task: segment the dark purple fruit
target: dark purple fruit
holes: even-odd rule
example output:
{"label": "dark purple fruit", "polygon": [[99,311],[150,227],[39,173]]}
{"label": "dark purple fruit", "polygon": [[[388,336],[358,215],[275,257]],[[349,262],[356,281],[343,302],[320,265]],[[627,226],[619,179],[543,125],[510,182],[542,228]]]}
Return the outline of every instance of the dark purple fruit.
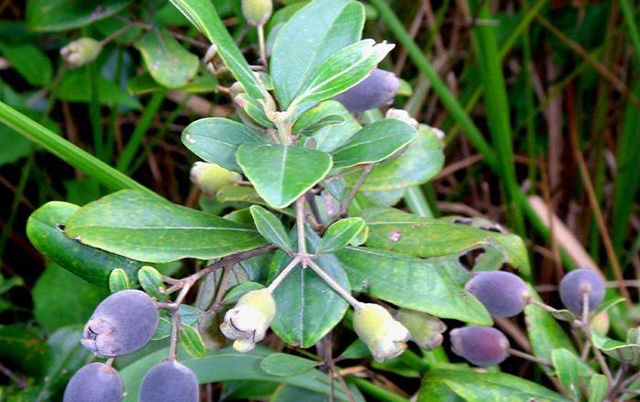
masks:
{"label": "dark purple fruit", "polygon": [[568,274],[561,280],[559,290],[561,300],[565,307],[577,314],[582,314],[583,308],[584,294],[588,294],[588,307],[589,311],[593,311],[597,309],[603,301],[605,290],[605,284],[601,276],[591,270],[585,268],[581,268],[573,271]]}
{"label": "dark purple fruit", "polygon": [[365,111],[371,109],[391,104],[399,87],[400,83],[397,77],[391,72],[379,69],[374,69],[369,76],[355,86],[344,92],[334,98],[341,103],[352,113]]}
{"label": "dark purple fruit", "polygon": [[63,402],[117,402],[122,401],[123,397],[124,387],[123,381],[118,372],[113,368],[102,363],[92,363],[85,366],[76,372],[70,380],[65,390],[63,398]]}
{"label": "dark purple fruit", "polygon": [[152,367],[146,375],[141,386],[139,401],[142,402],[198,402],[199,398],[199,388],[197,379],[194,373],[188,368],[180,363],[168,361]]}
{"label": "dark purple fruit", "polygon": [[528,289],[526,283],[519,277],[511,273],[502,271],[493,271],[491,272],[479,272],[465,285],[466,289],[476,297],[486,308],[492,316],[501,317],[511,317],[517,315],[523,311],[525,304],[523,297],[528,295]]}
{"label": "dark purple fruit", "polygon": [[85,326],[82,344],[97,355],[106,358],[123,355],[135,352],[147,344],[155,332],[158,322],[158,312],[155,302],[144,292],[137,290],[123,290],[111,295],[100,303]]}
{"label": "dark purple fruit", "polygon": [[451,331],[450,336],[452,347],[452,351],[457,355],[478,366],[491,366],[501,364],[508,356],[509,342],[503,333],[495,328],[487,327],[477,327],[471,326],[456,329]]}

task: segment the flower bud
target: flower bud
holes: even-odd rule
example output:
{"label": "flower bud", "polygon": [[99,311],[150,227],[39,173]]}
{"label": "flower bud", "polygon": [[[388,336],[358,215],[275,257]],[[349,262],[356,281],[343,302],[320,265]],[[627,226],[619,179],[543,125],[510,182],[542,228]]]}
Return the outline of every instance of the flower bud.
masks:
{"label": "flower bud", "polygon": [[398,356],[405,350],[407,346],[405,342],[409,339],[410,335],[409,331],[400,322],[396,321],[386,309],[376,304],[368,303],[363,303],[356,309],[353,320],[354,330],[360,338],[369,348],[373,356],[377,361],[381,362],[389,358],[393,358]]}
{"label": "flower bud", "polygon": [[268,21],[272,13],[273,7],[272,0],[242,0],[242,12],[244,16],[248,23],[254,26],[258,26],[262,25]]}
{"label": "flower bud", "polygon": [[195,162],[190,173],[191,181],[195,184],[205,193],[209,195],[214,195],[222,186],[233,184],[240,180],[241,177],[238,173],[227,170],[215,164],[203,162]]}
{"label": "flower bud", "polygon": [[410,331],[410,339],[422,348],[429,350],[441,346],[443,339],[442,333],[447,329],[446,325],[438,318],[422,312],[405,309],[400,309],[396,315],[396,319]]}
{"label": "flower bud", "polygon": [[256,343],[264,339],[266,333],[276,313],[276,303],[269,291],[264,289],[249,292],[241,297],[235,307],[230,310],[225,314],[224,321],[220,326],[221,331],[227,338],[235,340],[233,347],[238,351],[243,353],[248,352],[254,348]]}
{"label": "flower bud", "polygon": [[402,109],[390,108],[387,112],[385,116],[387,118],[393,118],[404,122],[409,125],[415,129],[418,129],[419,125],[416,119],[412,118],[408,112]]}
{"label": "flower bud", "polygon": [[604,336],[608,333],[610,326],[610,320],[607,311],[602,311],[595,315],[592,319],[590,324],[592,329],[597,333]]}
{"label": "flower bud", "polygon": [[455,354],[478,366],[491,366],[500,364],[508,357],[509,341],[503,333],[495,328],[471,326],[454,329],[450,334],[452,350]]}
{"label": "flower bud", "polygon": [[391,104],[399,87],[400,82],[396,76],[391,72],[379,69],[374,69],[367,78],[348,90],[336,96],[335,99],[341,103],[352,113],[361,112],[372,109]]}
{"label": "flower bud", "polygon": [[70,43],[61,49],[60,53],[64,60],[69,66],[71,68],[77,68],[85,65],[96,59],[102,50],[102,45],[94,39],[86,37],[85,38],[81,38]]}

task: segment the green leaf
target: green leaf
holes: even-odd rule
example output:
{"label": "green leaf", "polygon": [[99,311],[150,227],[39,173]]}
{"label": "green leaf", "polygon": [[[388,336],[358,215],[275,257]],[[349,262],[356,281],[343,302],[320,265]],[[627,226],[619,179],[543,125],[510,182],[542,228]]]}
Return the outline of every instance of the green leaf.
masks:
{"label": "green leaf", "polygon": [[[218,84],[217,78],[212,74],[206,70],[202,70],[200,74],[196,75],[192,80],[185,85],[175,89],[178,91],[197,94],[200,93],[210,93],[215,91]],[[132,78],[127,82],[127,88],[129,92],[135,95],[139,95],[161,91],[166,91],[168,88],[158,83],[150,74],[146,72]]]}
{"label": "green leaf", "polygon": [[0,166],[6,164],[13,163],[26,156],[34,149],[34,143],[10,129],[9,127],[2,125],[4,126],[0,126]]}
{"label": "green leaf", "polygon": [[374,40],[366,39],[355,43],[341,50],[327,58],[315,71],[304,84],[287,110],[296,110],[293,120],[300,114],[322,101],[330,98],[349,89],[365,79],[376,66],[390,51],[395,46],[386,43],[376,44]]}
{"label": "green leaf", "polygon": [[358,338],[347,347],[338,358],[337,360],[350,359],[363,359],[369,357],[371,354],[369,349],[367,345]]}
{"label": "green leaf", "polygon": [[318,362],[300,357],[282,353],[275,353],[266,357],[260,364],[261,369],[270,374],[277,376],[295,376],[303,374],[315,368],[318,364]]}
{"label": "green leaf", "polygon": [[12,67],[31,85],[36,86],[44,86],[48,85],[52,75],[52,65],[50,60],[44,52],[38,47],[29,43],[13,43],[9,44],[0,42],[0,53],[11,62]]}
{"label": "green leaf", "polygon": [[[298,265],[280,284],[272,293],[278,307],[278,313],[271,325],[272,330],[285,342],[296,347],[308,348],[314,345],[340,321],[348,308],[348,303],[327,285],[325,281],[309,268],[303,269]],[[341,265],[334,255],[324,255],[314,261],[341,286],[348,291],[350,290],[349,281]],[[269,279],[269,283],[277,276],[292,259],[279,250],[273,259]],[[313,231],[307,229],[306,233],[308,249],[312,254],[321,240]],[[295,237],[295,230],[290,234]],[[294,247],[298,243],[294,241]]]}
{"label": "green leaf", "polygon": [[[525,317],[525,321],[527,325],[529,339],[533,354],[537,357],[549,361],[551,360],[552,351],[556,349],[565,349],[575,354],[575,349],[571,341],[560,325],[550,313],[542,308],[533,304],[529,304],[524,308]],[[542,301],[533,288],[529,285],[529,293],[535,300]],[[549,373],[551,372],[548,367],[542,366],[543,370]]]}
{"label": "green leaf", "polygon": [[203,358],[207,352],[202,338],[197,329],[190,325],[186,324],[181,324],[179,336],[181,344],[185,351],[191,356],[195,358]]}
{"label": "green leaf", "polygon": [[[468,225],[448,222],[446,220],[420,217],[393,208],[376,208],[365,210],[359,214],[365,219],[370,231],[366,246],[395,251],[423,258],[456,255],[462,254],[475,249],[486,248],[492,248],[498,250],[503,256],[503,261],[518,269],[525,274],[531,272],[526,247],[522,239],[515,235],[474,228]],[[493,269],[500,269],[499,265]]]}
{"label": "green leaf", "polygon": [[363,219],[357,217],[353,217],[340,220],[332,224],[326,231],[318,247],[318,254],[328,254],[333,253],[345,247],[355,238],[356,238],[365,227],[365,223]]}
{"label": "green leaf", "polygon": [[191,123],[185,129],[182,134],[182,141],[185,146],[195,154],[207,162],[215,163],[224,168],[238,172],[241,172],[241,168],[236,162],[236,153],[241,144],[248,143],[264,144],[265,140],[258,132],[240,123],[230,120],[222,118],[204,118]]}
{"label": "green leaf", "polygon": [[275,84],[276,95],[283,110],[287,108],[304,84],[325,60],[343,48],[352,44],[360,39],[364,23],[364,6],[357,2],[346,0],[317,0],[310,3],[300,10],[282,26],[275,41],[270,62],[270,71]]}
{"label": "green leaf", "polygon": [[[317,370],[312,370],[298,376],[285,377],[268,374],[260,368],[260,363],[273,352],[265,348],[259,346],[251,352],[244,354],[237,353],[231,349],[225,349],[214,351],[208,351],[205,357],[197,359],[186,356],[178,358],[180,362],[193,370],[201,384],[234,380],[243,380],[266,381],[287,384],[328,395],[330,391],[328,375]],[[137,401],[140,386],[144,376],[151,367],[167,358],[168,349],[163,349],[144,357],[120,371],[125,384],[125,389],[129,390],[124,400],[128,402]],[[336,399],[342,401],[348,401],[348,398],[340,387],[336,387],[333,391]]]}
{"label": "green leaf", "polygon": [[274,215],[264,208],[256,205],[250,207],[250,211],[257,229],[264,238],[281,249],[287,252],[292,252],[292,246],[288,235],[285,228],[280,220]]}
{"label": "green leaf", "polygon": [[139,269],[138,274],[138,278],[140,285],[145,292],[150,296],[158,301],[162,301],[166,299],[164,281],[163,283],[162,275],[154,268],[150,266],[144,266]]}
{"label": "green leaf", "polygon": [[601,374],[596,374],[591,377],[589,384],[589,393],[588,402],[604,402],[605,398],[608,393],[609,386],[608,381],[606,376]]}
{"label": "green leaf", "polygon": [[263,104],[259,101],[245,93],[241,93],[234,99],[236,104],[241,108],[239,115],[242,119],[242,112],[245,112],[249,119],[251,124],[253,125],[257,124],[263,127],[271,128],[274,127],[274,123],[267,116]]}
{"label": "green leaf", "polygon": [[157,328],[151,340],[159,340],[164,339],[170,336],[171,332],[171,320],[165,317],[160,317],[159,319]]}
{"label": "green leaf", "polygon": [[229,305],[237,303],[242,296],[247,293],[251,291],[263,289],[264,287],[262,284],[254,282],[243,282],[233,287],[227,292],[222,300],[222,304]]}
{"label": "green leaf", "polygon": [[117,269],[112,270],[109,279],[109,289],[111,293],[115,293],[122,290],[126,290],[131,288],[127,272],[120,268],[115,268]]}
{"label": "green leaf", "polygon": [[4,326],[0,325],[0,361],[4,362],[11,362],[22,373],[38,378],[42,378],[46,373],[47,367],[51,358],[51,351],[49,345],[32,329],[26,328],[20,325],[15,324]]}
{"label": "green leaf", "polygon": [[237,155],[237,161],[244,173],[255,187],[259,195],[271,206],[275,208],[283,208],[289,205],[326,176],[332,165],[331,157],[324,152],[307,149],[297,146],[276,145],[268,144],[264,145],[244,144],[239,149]]}
{"label": "green leaf", "polygon": [[110,16],[122,10],[130,4],[132,0],[101,0],[100,2],[82,1],[54,0],[29,0],[27,3],[26,18],[30,30],[39,31],[62,31],[81,27]]}
{"label": "green leaf", "polygon": [[216,45],[217,51],[225,64],[234,76],[243,86],[248,94],[257,99],[263,99],[263,90],[254,72],[252,71],[237,45],[234,39],[227,30],[214,7],[209,0],[171,0],[172,4],[200,31],[214,44]]}
{"label": "green leaf", "polygon": [[[87,103],[91,101],[90,85],[88,75],[85,68],[66,72],[60,84],[57,95],[62,100],[73,102],[83,102]],[[115,104],[134,109],[141,109],[141,104],[124,90],[115,82],[100,75],[97,77],[98,99],[100,104],[107,105]]]}
{"label": "green leaf", "polygon": [[599,349],[607,355],[621,362],[636,366],[640,365],[640,344],[636,343],[637,341],[630,340],[627,342],[622,342],[599,334],[592,330],[591,335],[595,347]]}
{"label": "green leaf", "polygon": [[196,324],[203,315],[203,311],[195,307],[186,304],[182,304],[178,310],[182,324],[191,325]]}
{"label": "green leaf", "polygon": [[408,144],[415,138],[416,130],[409,125],[397,119],[383,119],[365,127],[353,135],[346,143],[333,152],[334,168],[344,168],[362,164],[379,162],[388,158]]}
{"label": "green leaf", "polygon": [[33,290],[34,314],[36,319],[41,326],[50,332],[62,327],[74,324],[84,324],[89,318],[95,308],[108,294],[105,288],[100,288],[69,272],[54,264],[50,264],[38,280]]}
{"label": "green leaf", "polygon": [[166,29],[161,28],[157,30],[151,30],[135,43],[135,47],[141,52],[147,69],[156,82],[168,88],[177,88],[185,86],[196,74],[199,66],[199,58],[185,49]]}
{"label": "green leaf", "polygon": [[593,369],[582,361],[576,354],[565,349],[556,349],[552,351],[552,361],[556,371],[557,376],[566,391],[572,395],[575,400],[580,400],[581,396],[581,390],[588,382],[590,378],[594,373]]}
{"label": "green leaf", "polygon": [[49,202],[35,211],[27,221],[26,231],[29,239],[34,246],[49,259],[67,270],[92,283],[102,286],[106,289],[111,271],[115,268],[123,268],[130,278],[136,278],[136,272],[144,263],[119,256],[111,253],[87,246],[67,237],[63,231],[64,223],[81,208],[72,204],[61,202]]}
{"label": "green leaf", "polygon": [[436,384],[444,384],[467,402],[504,401],[528,401],[533,399],[537,402],[570,402],[567,398],[540,385],[512,375],[500,373],[482,373],[466,369],[459,369],[439,367],[430,370],[425,379],[425,383],[418,397],[418,402],[425,402],[434,400],[429,391],[429,385]]}
{"label": "green leaf", "polygon": [[[365,191],[380,191],[400,189],[426,183],[440,171],[444,164],[443,143],[433,131],[421,124],[416,139],[409,144],[406,151],[402,155],[382,163],[373,170],[361,188]],[[352,187],[358,179],[360,173],[356,173],[345,177]]]}
{"label": "green leaf", "polygon": [[376,249],[348,247],[335,254],[347,274],[354,291],[367,293],[373,296],[400,306],[427,313],[442,318],[449,318],[480,325],[492,325],[492,319],[482,304],[451,277],[451,271],[456,269],[453,260],[435,259],[422,260],[404,255]]}
{"label": "green leaf", "polygon": [[[312,133],[312,137],[305,139],[305,146],[327,152],[331,152],[337,148],[362,128],[358,122],[341,103],[333,100],[329,100],[321,103],[315,107],[302,114],[294,125],[294,131],[298,130],[304,135],[308,135]],[[343,121],[337,122],[338,118]]]}
{"label": "green leaf", "polygon": [[253,228],[198,211],[170,203],[157,197],[133,190],[124,190],[107,196],[80,209],[67,221],[66,234],[84,244],[128,257],[156,263],[173,261],[185,258],[209,259],[223,257],[231,254],[256,248],[265,244],[262,238]]}

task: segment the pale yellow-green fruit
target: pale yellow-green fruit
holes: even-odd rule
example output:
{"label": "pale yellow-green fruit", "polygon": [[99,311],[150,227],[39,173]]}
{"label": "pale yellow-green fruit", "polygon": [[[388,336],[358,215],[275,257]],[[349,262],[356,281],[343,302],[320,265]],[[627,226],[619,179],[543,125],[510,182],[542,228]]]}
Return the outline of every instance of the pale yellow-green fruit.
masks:
{"label": "pale yellow-green fruit", "polygon": [[94,39],[86,37],[85,38],[81,38],[70,43],[61,49],[60,53],[65,62],[69,65],[70,68],[77,68],[85,65],[96,59],[102,50],[102,44]]}
{"label": "pale yellow-green fruit", "polygon": [[424,349],[430,350],[440,346],[443,340],[442,334],[447,328],[445,324],[438,318],[422,312],[406,309],[400,309],[395,317],[398,321],[408,329],[411,335],[411,340]]}
{"label": "pale yellow-green fruit", "polygon": [[266,333],[276,313],[276,304],[270,292],[266,290],[256,290],[243,295],[239,300],[235,307],[231,309],[225,314],[224,321],[220,326],[221,332],[229,339],[235,340],[233,346],[236,351],[243,353],[250,351],[255,347],[255,343],[264,339]]}
{"label": "pale yellow-green fruit", "polygon": [[410,333],[400,322],[396,321],[386,309],[376,304],[368,303],[361,303],[355,312],[353,322],[355,332],[360,338],[369,348],[374,358],[378,361],[384,361],[385,359],[397,357],[405,350],[407,346],[405,342],[409,339]]}
{"label": "pale yellow-green fruit", "polygon": [[191,169],[191,181],[195,184],[205,193],[211,195],[215,195],[220,188],[224,186],[233,184],[239,181],[241,177],[238,173],[227,170],[215,164],[203,162],[196,162]]}
{"label": "pale yellow-green fruit", "polygon": [[268,21],[272,13],[273,9],[273,5],[272,0],[242,0],[242,12],[245,18],[249,24],[256,26],[262,25]]}
{"label": "pale yellow-green fruit", "polygon": [[590,324],[592,329],[599,334],[604,336],[608,333],[610,326],[610,321],[608,313],[606,311],[602,311],[594,316]]}

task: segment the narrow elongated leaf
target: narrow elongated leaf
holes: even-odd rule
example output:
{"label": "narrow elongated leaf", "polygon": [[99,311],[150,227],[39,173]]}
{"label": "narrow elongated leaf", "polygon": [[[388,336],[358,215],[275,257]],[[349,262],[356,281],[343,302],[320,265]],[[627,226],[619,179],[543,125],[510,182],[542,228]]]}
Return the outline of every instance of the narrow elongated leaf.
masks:
{"label": "narrow elongated leaf", "polygon": [[78,242],[131,258],[136,258],[152,262],[168,262],[186,258],[213,259],[263,246],[265,242],[254,228],[191,209],[175,205],[161,199],[133,190],[124,190],[105,197],[80,209],[68,219],[65,233]]}
{"label": "narrow elongated leaf", "polygon": [[364,21],[364,8],[361,3],[348,0],[318,0],[309,3],[286,22],[279,32],[273,48],[270,71],[275,84],[276,95],[283,109],[287,107],[305,82],[321,63],[336,52],[360,39]]}
{"label": "narrow elongated leaf", "polygon": [[381,60],[393,49],[394,45],[385,43],[377,44],[372,39],[367,39],[355,43],[339,51],[324,61],[307,80],[289,107],[290,109],[295,106],[296,116],[322,101],[330,98],[349,89],[365,79]]}
{"label": "narrow elongated leaf", "polygon": [[[298,347],[307,348],[314,345],[341,320],[348,307],[348,303],[340,296],[314,272],[308,268],[304,269],[298,266],[281,283],[273,293],[279,312],[272,323],[271,328],[284,342]],[[341,286],[349,292],[350,288],[349,281],[339,261],[332,254],[319,257],[314,261]],[[269,281],[273,280],[292,259],[282,252],[277,252],[273,260],[269,277]],[[311,253],[315,251],[320,239],[312,230],[306,231],[308,249]],[[295,229],[290,235],[295,238]],[[298,243],[294,241],[294,248]]]}
{"label": "narrow elongated leaf", "polygon": [[131,288],[128,277],[125,270],[119,268],[115,268],[111,273],[109,277],[109,289],[111,293],[115,293],[122,290],[126,290]]}
{"label": "narrow elongated leaf", "polygon": [[182,346],[188,354],[195,358],[201,358],[206,356],[206,349],[203,341],[201,336],[197,330],[193,326],[186,324],[182,324],[180,327],[180,331],[179,335],[180,339],[180,342]]}
{"label": "narrow elongated leaf", "polygon": [[449,318],[481,325],[490,325],[492,321],[484,306],[470,293],[452,279],[451,272],[456,269],[453,261],[442,259],[434,259],[423,260],[382,250],[349,247],[335,254],[348,276],[354,291],[366,292],[373,296],[393,303],[399,306],[428,313],[441,318]]}
{"label": "narrow elongated leaf", "polygon": [[197,72],[199,63],[198,57],[188,51],[165,29],[151,30],[135,43],[136,48],[141,52],[147,69],[156,82],[168,88],[176,88],[184,86],[194,77]]}
{"label": "narrow elongated leaf", "polygon": [[[208,351],[206,357],[195,359],[188,356],[179,356],[179,361],[194,371],[200,383],[202,384],[232,380],[245,380],[264,381],[287,384],[328,395],[330,391],[328,375],[317,370],[311,370],[301,375],[288,377],[278,376],[269,374],[259,367],[264,358],[275,352],[259,346],[254,350],[245,354],[238,353],[229,348],[215,351]],[[147,371],[154,365],[166,359],[168,350],[165,348],[144,357],[120,371],[128,393],[125,397],[125,402],[133,402],[138,400],[138,395],[141,383]],[[335,387],[333,391],[336,399],[342,401],[349,400],[340,387]]]}
{"label": "narrow elongated leaf", "polygon": [[322,239],[318,247],[318,253],[323,254],[328,254],[333,253],[347,246],[365,227],[365,223],[363,219],[355,217],[339,220],[331,225],[324,234]]}
{"label": "narrow elongated leaf", "polygon": [[257,99],[263,99],[263,93],[261,89],[261,85],[242,54],[236,43],[227,30],[212,3],[208,0],[171,0],[172,4],[201,32],[215,45],[218,53],[235,78],[242,84],[248,94]]}
{"label": "narrow elongated leaf", "polygon": [[185,146],[195,154],[204,160],[208,162],[217,164],[227,169],[240,172],[241,168],[236,161],[236,153],[240,145],[247,143],[253,143],[260,144],[265,143],[265,139],[256,131],[243,124],[228,119],[220,118],[203,118],[189,124],[184,130],[182,134],[182,141]]}
{"label": "narrow elongated leaf", "polygon": [[603,402],[608,392],[609,387],[607,377],[601,374],[596,374],[592,376],[589,385],[589,393],[588,402]]}
{"label": "narrow elongated leaf", "polygon": [[[416,138],[407,147],[406,151],[399,156],[383,162],[373,170],[361,188],[365,191],[383,191],[401,189],[426,183],[442,169],[444,162],[443,143],[427,126],[421,125]],[[348,182],[352,187],[359,177],[359,172],[345,177]]]}
{"label": "narrow elongated leaf", "polygon": [[285,228],[280,220],[266,209],[257,205],[255,205],[249,208],[257,229],[264,238],[273,244],[288,252],[292,251],[292,248],[290,240]]}
{"label": "narrow elongated leaf", "polygon": [[65,222],[76,212],[81,208],[79,206],[63,202],[49,202],[35,211],[28,219],[26,230],[28,238],[37,249],[49,259],[67,270],[92,283],[102,286],[107,287],[109,275],[114,268],[123,268],[130,279],[135,279],[137,271],[144,263],[84,245],[66,236],[63,230]]}
{"label": "narrow elongated leaf", "polygon": [[383,119],[367,126],[353,135],[346,143],[333,152],[334,168],[344,168],[366,163],[372,163],[379,162],[390,157],[399,150],[408,144],[415,138],[416,130],[408,124],[396,119]]}
{"label": "narrow elongated leaf", "polygon": [[166,299],[164,292],[165,288],[162,276],[155,268],[148,266],[142,266],[138,272],[138,278],[140,285],[145,292],[150,296],[158,301],[162,301]]}
{"label": "narrow elongated leaf", "polygon": [[266,372],[273,375],[282,376],[294,376],[303,374],[311,370],[317,366],[318,362],[300,357],[282,353],[275,353],[268,356],[261,362],[260,367]]}
{"label": "narrow elongated leaf", "polygon": [[467,369],[462,369],[438,367],[430,370],[425,379],[425,383],[418,397],[419,402],[433,401],[432,396],[429,391],[432,384],[443,384],[452,390],[464,400],[468,402],[501,401],[528,401],[532,399],[538,402],[569,402],[569,399],[540,385],[512,375],[501,373],[481,373]]}
{"label": "narrow elongated leaf", "polygon": [[324,152],[307,149],[297,146],[276,145],[268,144],[264,145],[244,144],[239,148],[237,155],[237,161],[244,173],[252,183],[260,196],[273,208],[283,208],[289,205],[296,199],[324,178],[329,171],[332,165],[331,157]]}
{"label": "narrow elongated leaf", "polygon": [[[503,256],[503,261],[525,273],[529,272],[530,268],[525,245],[521,238],[515,235],[479,229],[463,224],[452,223],[437,219],[420,217],[393,208],[376,208],[363,211],[360,215],[364,218],[370,230],[367,246],[400,252],[424,258],[456,255],[480,248],[496,248]],[[493,269],[500,269],[499,265]]]}
{"label": "narrow elongated leaf", "polygon": [[26,15],[29,28],[35,31],[59,31],[82,27],[90,24],[96,21],[110,16],[122,10],[130,4],[132,0],[102,0],[99,2],[86,1],[50,0],[28,0]]}
{"label": "narrow elongated leaf", "polygon": [[553,364],[556,369],[556,373],[565,390],[569,392],[576,400],[580,400],[582,394],[581,389],[589,383],[591,377],[594,373],[593,369],[585,363],[575,354],[565,349],[557,349],[552,351],[552,360]]}

